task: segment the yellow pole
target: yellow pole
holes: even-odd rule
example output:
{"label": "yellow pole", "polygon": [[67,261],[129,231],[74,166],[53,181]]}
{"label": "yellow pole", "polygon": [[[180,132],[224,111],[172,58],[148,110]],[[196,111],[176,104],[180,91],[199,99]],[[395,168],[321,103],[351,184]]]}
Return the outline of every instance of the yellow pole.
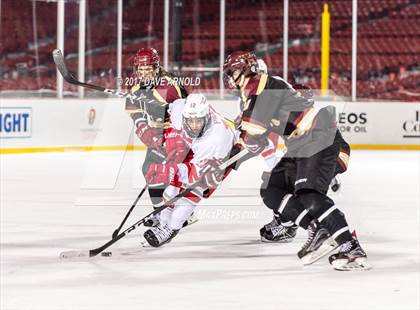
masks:
{"label": "yellow pole", "polygon": [[322,15],[322,25],[321,48],[321,95],[323,96],[327,95],[329,87],[329,60],[330,38],[330,15],[328,9],[328,4],[324,4],[324,11]]}

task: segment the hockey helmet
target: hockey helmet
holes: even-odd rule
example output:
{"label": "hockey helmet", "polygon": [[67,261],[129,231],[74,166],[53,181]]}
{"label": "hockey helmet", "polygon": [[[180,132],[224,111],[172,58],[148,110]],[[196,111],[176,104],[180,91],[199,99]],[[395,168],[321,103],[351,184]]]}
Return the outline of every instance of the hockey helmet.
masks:
{"label": "hockey helmet", "polygon": [[160,58],[157,51],[153,48],[140,48],[137,52],[134,58],[134,70],[137,76],[140,80],[140,82],[145,83],[149,82],[155,78],[159,71],[160,65]]}
{"label": "hockey helmet", "polygon": [[257,74],[258,67],[257,58],[255,54],[251,52],[238,51],[231,54],[227,57],[224,63],[223,68],[224,78],[223,76],[225,87],[231,89],[235,89],[240,88],[243,84],[246,77]]}
{"label": "hockey helmet", "polygon": [[197,138],[201,137],[208,127],[210,123],[211,119],[210,111],[210,107],[205,96],[201,94],[190,94],[186,99],[182,115],[183,115],[183,128],[187,135],[191,138]]}

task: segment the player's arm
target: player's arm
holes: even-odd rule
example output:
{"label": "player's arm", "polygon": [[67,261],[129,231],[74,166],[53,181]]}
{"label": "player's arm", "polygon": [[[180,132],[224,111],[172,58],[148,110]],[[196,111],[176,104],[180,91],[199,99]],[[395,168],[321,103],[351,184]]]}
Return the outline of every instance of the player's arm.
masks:
{"label": "player's arm", "polygon": [[284,115],[289,122],[293,123],[294,129],[289,135],[288,139],[299,137],[308,133],[315,124],[315,120],[319,110],[314,105],[314,101],[311,95],[303,93],[304,91],[308,92],[308,89],[296,89],[282,79],[276,79],[275,83],[276,87],[281,88],[281,91],[273,94],[276,98],[276,102],[280,102],[280,115]]}
{"label": "player's arm", "polygon": [[227,175],[231,169],[227,169],[223,171],[219,170],[218,168],[229,156],[236,139],[233,130],[220,119],[216,124],[213,124],[213,128],[211,132],[211,135],[207,136],[206,143],[201,143],[200,145],[201,149],[199,150],[200,156],[196,158],[195,153],[190,162],[182,167],[180,167],[180,181],[190,184],[202,177],[203,169],[210,167],[211,169],[203,176],[202,187],[207,188],[216,188]]}
{"label": "player's arm", "polygon": [[[162,141],[162,135],[161,131],[154,128],[151,128],[148,124],[148,120],[146,108],[146,103],[147,99],[145,96],[145,100],[134,100],[130,98],[127,98],[125,104],[125,110],[130,116],[133,120],[135,127],[134,129],[138,137],[146,147],[155,149],[162,153],[161,147]],[[137,85],[132,88],[132,93],[135,93],[139,91],[139,86]]]}
{"label": "player's arm", "polygon": [[319,110],[315,116],[313,124],[305,134],[294,139],[288,139],[287,147],[288,153],[298,157],[308,157],[313,155],[333,144],[337,131],[335,120],[335,108],[330,105]]}
{"label": "player's arm", "polygon": [[[136,128],[139,123],[143,123],[147,124],[147,119],[144,107],[144,103],[140,100],[135,100],[131,98],[127,98],[125,104],[125,109],[126,111],[130,116],[133,120],[133,121],[136,126]],[[137,85],[130,90],[133,94],[137,92],[139,90],[139,86]]]}
{"label": "player's arm", "polygon": [[241,143],[247,148],[250,153],[255,155],[260,153],[268,146],[269,142],[267,137],[269,133],[270,125],[270,120],[275,117],[276,108],[270,96],[265,96],[263,97],[258,97],[254,98],[250,101],[248,109],[243,112],[240,130],[241,128]]}

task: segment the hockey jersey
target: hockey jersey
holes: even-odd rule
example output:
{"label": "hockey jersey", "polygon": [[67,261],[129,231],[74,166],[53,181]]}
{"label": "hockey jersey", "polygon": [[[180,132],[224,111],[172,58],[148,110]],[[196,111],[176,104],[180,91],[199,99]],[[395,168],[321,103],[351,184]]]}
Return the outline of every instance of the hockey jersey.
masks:
{"label": "hockey jersey", "polygon": [[184,87],[176,82],[168,75],[163,75],[153,84],[143,87],[136,85],[132,87],[131,92],[141,98],[138,100],[134,100],[129,97],[126,101],[126,110],[130,115],[136,125],[140,122],[147,123],[150,127],[159,128],[166,128],[170,126],[169,122],[168,105],[178,99],[187,97],[187,93]]}
{"label": "hockey jersey", "polygon": [[263,135],[269,132],[274,132],[283,138],[288,151],[288,156],[310,156],[318,152],[327,146],[332,144],[335,138],[337,131],[335,120],[335,111],[334,107],[330,106],[320,109],[315,108],[313,100],[305,98],[288,83],[284,79],[277,77],[273,77],[266,74],[252,76],[245,89],[241,91],[241,108],[242,112],[241,129],[251,135]]}
{"label": "hockey jersey", "polygon": [[[219,114],[211,108],[210,111],[211,119],[211,123],[200,137],[191,139],[183,130],[182,133],[182,137],[192,152],[192,156],[188,162],[185,162],[178,165],[178,173],[179,181],[185,184],[189,184],[195,182],[199,177],[202,170],[206,165],[208,160],[224,160],[229,154],[236,140],[236,137],[234,132]],[[172,126],[178,130],[182,130],[182,113],[184,105],[184,101],[183,99],[177,100],[170,104],[168,110]]]}

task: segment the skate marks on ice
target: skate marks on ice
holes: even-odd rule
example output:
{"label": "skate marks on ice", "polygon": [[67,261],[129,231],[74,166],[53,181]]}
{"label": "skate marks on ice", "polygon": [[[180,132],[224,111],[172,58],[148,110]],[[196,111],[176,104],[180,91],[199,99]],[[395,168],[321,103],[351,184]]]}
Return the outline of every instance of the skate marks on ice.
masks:
{"label": "skate marks on ice", "polygon": [[[29,243],[2,243],[1,248],[4,254],[6,271],[10,274],[21,269],[43,267],[58,263],[65,264],[80,263],[89,264],[112,265],[124,263],[139,263],[145,266],[151,263],[166,264],[182,264],[189,262],[206,265],[210,260],[219,266],[229,265],[239,261],[244,261],[248,265],[254,265],[271,266],[276,274],[287,273],[294,273],[303,275],[305,273],[323,273],[333,271],[326,257],[309,266],[302,266],[295,254],[304,240],[304,236],[298,236],[293,243],[285,244],[270,244],[262,243],[256,239],[252,239],[247,236],[235,236],[231,239],[211,239],[210,234],[202,234],[198,231],[192,232],[186,230],[163,248],[140,247],[140,236],[128,237],[123,247],[117,245],[107,250],[112,252],[112,257],[104,257],[100,255],[91,258],[84,257],[62,260],[58,258],[57,244],[65,244],[67,238],[36,241]],[[391,244],[398,241],[374,237],[363,237],[365,246],[368,250],[369,262],[375,267],[368,272],[393,274],[412,273],[419,273],[419,263],[415,256],[393,251]],[[82,240],[86,243],[93,244],[101,242],[99,237],[91,238]],[[201,234],[202,240],[194,240],[196,234]],[[77,248],[66,247],[59,250],[76,250]],[[71,244],[76,245],[79,240],[73,240]],[[12,262],[13,255],[16,260]]]}

